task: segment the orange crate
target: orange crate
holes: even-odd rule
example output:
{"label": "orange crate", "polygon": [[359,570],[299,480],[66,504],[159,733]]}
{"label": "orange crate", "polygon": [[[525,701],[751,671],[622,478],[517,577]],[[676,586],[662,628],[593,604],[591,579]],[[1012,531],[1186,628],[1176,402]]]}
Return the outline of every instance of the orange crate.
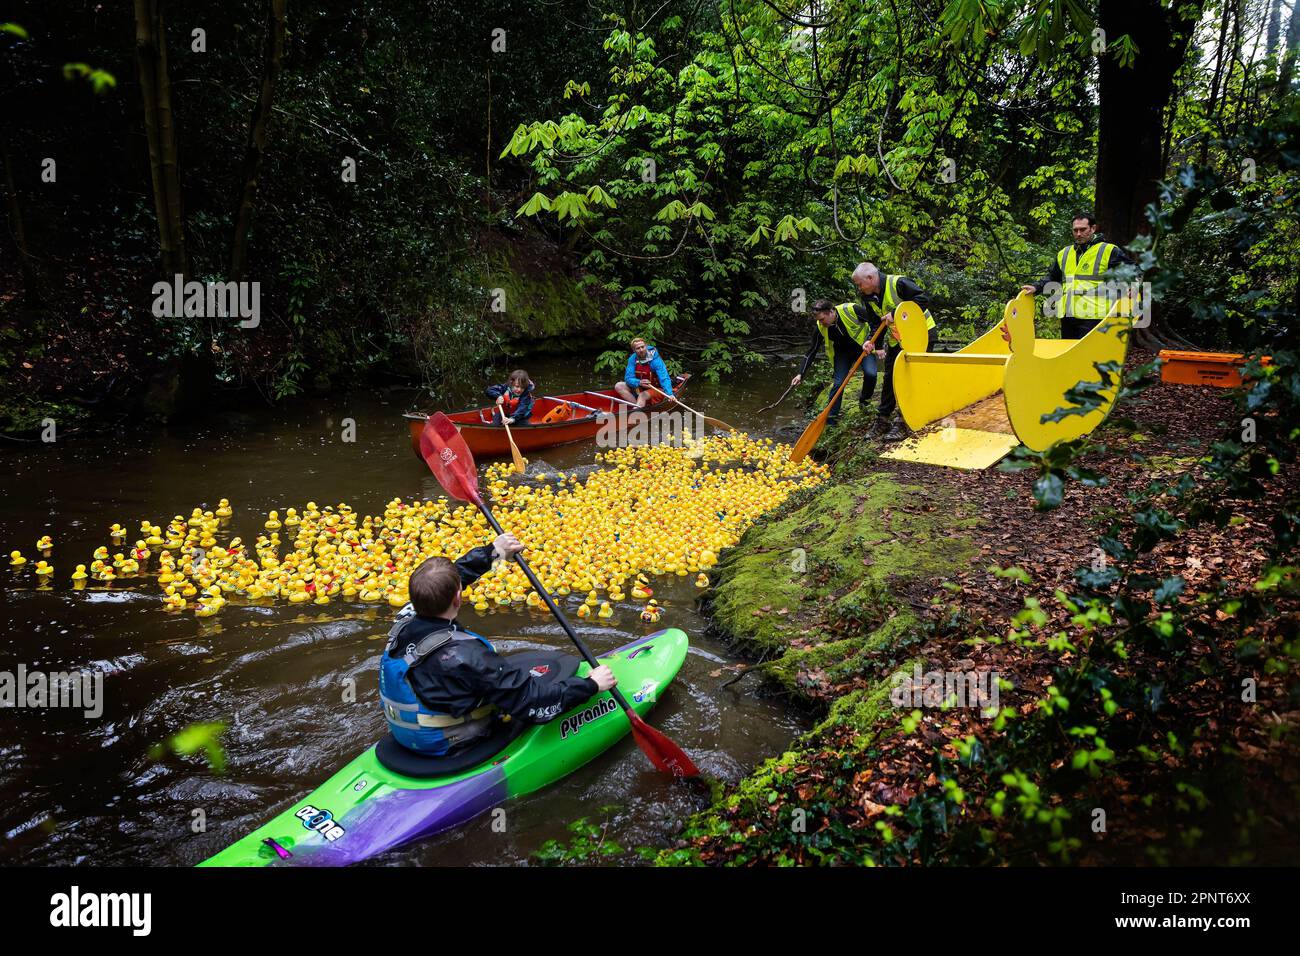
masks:
{"label": "orange crate", "polygon": [[1240,369],[1247,359],[1243,354],[1168,350],[1161,350],[1159,355],[1163,362],[1161,373],[1162,381],[1170,383],[1214,386],[1227,388],[1239,386],[1242,382]]}

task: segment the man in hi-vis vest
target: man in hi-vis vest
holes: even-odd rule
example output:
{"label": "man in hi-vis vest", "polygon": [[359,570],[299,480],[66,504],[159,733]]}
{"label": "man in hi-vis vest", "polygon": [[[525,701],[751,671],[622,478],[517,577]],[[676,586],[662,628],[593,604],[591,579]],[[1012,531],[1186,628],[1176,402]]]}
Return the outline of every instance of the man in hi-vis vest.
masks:
{"label": "man in hi-vis vest", "polygon": [[[836,305],[826,300],[819,300],[814,303],[812,312],[816,323],[810,344],[799,371],[791,380],[791,387],[798,386],[814,359],[819,347],[823,348],[832,366],[833,371],[832,394],[836,393],[860,354],[864,351],[873,329],[867,325],[870,317],[864,307],[849,303]],[[864,413],[875,384],[875,370],[876,354],[871,354],[863,361],[864,379],[859,401]],[[843,394],[836,396],[827,419],[829,425],[838,421]]]}
{"label": "man in hi-vis vest", "polygon": [[1107,271],[1121,263],[1132,264],[1132,259],[1121,247],[1104,241],[1097,231],[1095,218],[1089,213],[1079,213],[1072,221],[1074,244],[1059,251],[1046,276],[1040,281],[1022,287],[1022,291],[1037,295],[1049,284],[1056,284],[1060,289],[1058,313],[1061,317],[1061,338],[1066,339],[1080,339],[1108,315],[1116,295],[1102,287]]}
{"label": "man in hi-vis vest", "polygon": [[[870,316],[871,327],[867,333],[869,337],[881,321],[886,320],[889,324],[880,341],[886,346],[884,357],[884,371],[876,425],[878,431],[887,431],[884,437],[887,442],[906,437],[908,431],[900,418],[895,417],[896,399],[892,386],[892,371],[895,361],[901,350],[901,344],[893,324],[893,312],[902,302],[911,301],[921,308],[926,318],[926,352],[932,347],[936,323],[931,312],[931,301],[928,295],[912,280],[900,274],[884,274],[871,262],[863,262],[856,267],[851,278]],[[875,364],[868,370],[864,362],[864,372],[871,378],[871,390],[875,390]]]}
{"label": "man in hi-vis vest", "polygon": [[[816,303],[813,310],[818,323],[800,371],[791,382],[797,386],[815,356],[819,343],[823,346],[834,368],[833,391],[837,389],[855,360],[859,350],[864,350],[881,321],[888,319],[892,325],[862,363],[863,385],[859,401],[864,413],[875,390],[879,360],[884,360],[885,365],[879,413],[873,427],[877,432],[889,429],[888,440],[904,437],[906,431],[900,420],[889,427],[896,404],[891,382],[892,365],[901,347],[892,327],[893,310],[903,301],[914,301],[924,310],[927,320],[927,337],[936,324],[929,310],[930,298],[911,280],[901,275],[882,275],[875,265],[866,262],[858,264],[851,278],[862,297],[863,304],[849,303],[834,305],[824,300]],[[836,399],[827,420],[833,422],[838,418],[840,400]]]}

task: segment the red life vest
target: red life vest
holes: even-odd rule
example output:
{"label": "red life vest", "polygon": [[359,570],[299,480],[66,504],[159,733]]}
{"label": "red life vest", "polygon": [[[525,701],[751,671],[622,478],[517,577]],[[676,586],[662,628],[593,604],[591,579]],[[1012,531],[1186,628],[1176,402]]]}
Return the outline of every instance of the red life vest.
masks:
{"label": "red life vest", "polygon": [[651,364],[647,363],[636,363],[634,367],[634,373],[639,380],[647,380],[655,384],[655,379],[653,370]]}
{"label": "red life vest", "polygon": [[516,397],[511,391],[507,390],[503,395],[503,409],[506,416],[511,417],[518,406],[522,396]]}

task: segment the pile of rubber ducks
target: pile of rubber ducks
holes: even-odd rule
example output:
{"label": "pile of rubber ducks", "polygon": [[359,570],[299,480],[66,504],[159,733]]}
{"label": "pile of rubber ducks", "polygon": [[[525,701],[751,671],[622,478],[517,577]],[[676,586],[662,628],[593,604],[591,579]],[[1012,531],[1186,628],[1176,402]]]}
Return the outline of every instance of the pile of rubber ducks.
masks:
{"label": "pile of rubber ducks", "polygon": [[[824,481],[826,468],[811,461],[790,464],[787,447],[736,433],[692,441],[688,449],[664,445],[618,448],[596,456],[601,466],[583,482],[558,472],[534,484],[510,483],[510,462],[488,466],[484,479],[498,521],[525,543],[529,564],[556,599],[579,595],[578,617],[613,618],[614,604],[627,598],[646,602],[641,618],[657,622],[664,609],[653,599],[652,576],[694,576],[697,587],[709,587],[708,572],[760,515],[780,505],[794,491]],[[213,511],[194,508],[188,517],[177,515],[165,526],[143,521],[136,536],[118,523],[108,529],[113,548],[101,547],[72,575],[73,587],[106,586],[156,576],[166,610],[206,617],[219,613],[232,596],[240,601],[325,605],[337,601],[384,602],[399,608],[408,601],[407,582],[412,571],[429,556],[455,557],[492,540],[493,533],[477,509],[442,499],[388,502],[381,514],[360,516],[345,504],[271,510],[252,545],[225,534],[234,510],[224,497]],[[503,564],[464,591],[463,600],[479,611],[518,605],[545,609],[517,564]],[[34,572],[46,583],[55,570],[42,559]],[[37,550],[49,558],[54,544],[48,535],[37,542]],[[22,569],[28,560],[14,550],[9,565]]]}

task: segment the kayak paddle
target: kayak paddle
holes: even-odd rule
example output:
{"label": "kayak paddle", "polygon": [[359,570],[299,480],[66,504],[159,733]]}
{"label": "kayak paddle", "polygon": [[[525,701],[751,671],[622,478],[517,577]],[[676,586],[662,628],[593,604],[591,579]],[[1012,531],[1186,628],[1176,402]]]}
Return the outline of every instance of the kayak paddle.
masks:
{"label": "kayak paddle", "polygon": [[666,399],[674,402],[682,408],[701,418],[704,422],[717,428],[723,428],[730,431],[736,431],[734,427],[718,419],[706,416],[683,403],[678,399],[664,392],[656,386],[652,384],[647,386],[657,392]]}
{"label": "kayak paddle", "polygon": [[[505,532],[480,496],[476,468],[471,452],[453,423],[440,411],[428,418],[420,441],[421,453],[439,483],[452,498],[473,504],[481,511],[497,535]],[[697,777],[700,773],[691,760],[675,743],[649,725],[636,713],[618,688],[614,686],[609,693],[628,716],[635,741],[658,770],[680,777]],[[515,559],[538,594],[592,669],[601,665],[573,628],[521,554],[516,554]]]}
{"label": "kayak paddle", "polygon": [[[816,444],[825,428],[827,420],[837,398],[858,369],[870,349],[865,346],[857,359],[821,413],[809,424],[792,449],[789,460],[794,463],[802,461]],[[887,324],[887,319],[882,321],[868,344],[872,347]]]}
{"label": "kayak paddle", "polygon": [[521,453],[513,439],[510,428],[503,414],[502,423],[508,440],[510,445],[511,453],[515,471],[520,474],[525,473],[527,465],[527,460],[523,458]]}

